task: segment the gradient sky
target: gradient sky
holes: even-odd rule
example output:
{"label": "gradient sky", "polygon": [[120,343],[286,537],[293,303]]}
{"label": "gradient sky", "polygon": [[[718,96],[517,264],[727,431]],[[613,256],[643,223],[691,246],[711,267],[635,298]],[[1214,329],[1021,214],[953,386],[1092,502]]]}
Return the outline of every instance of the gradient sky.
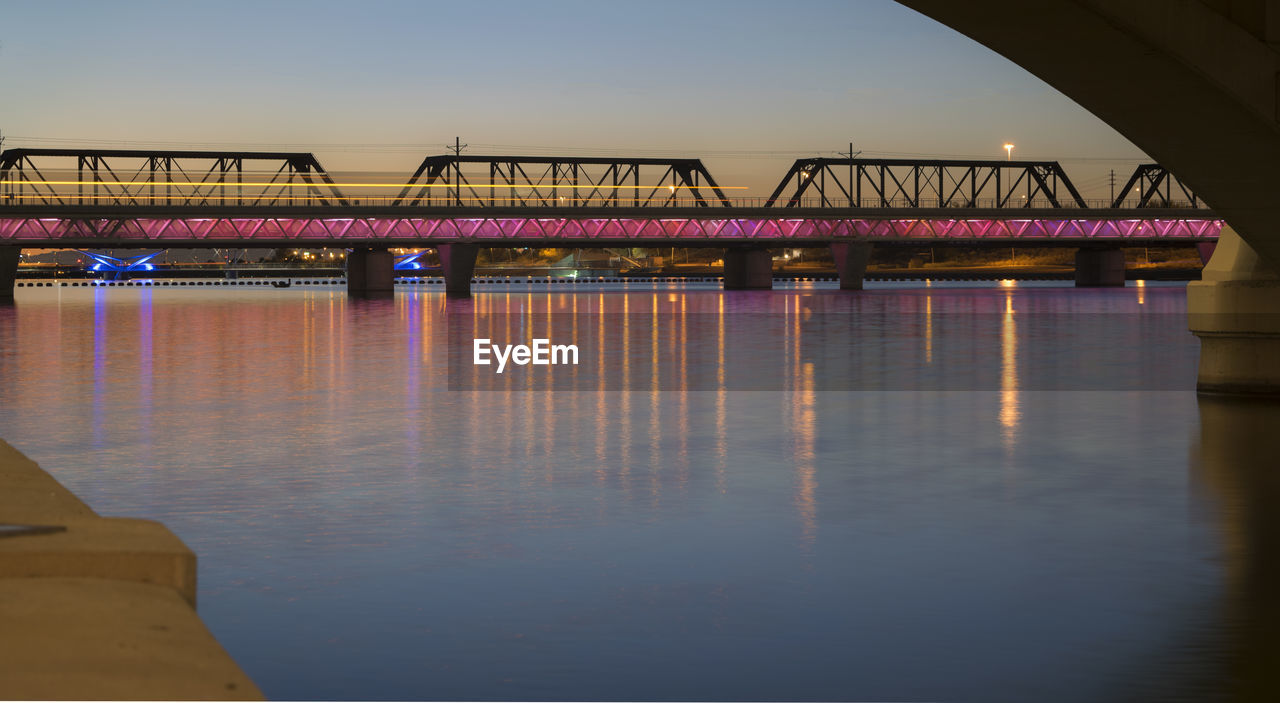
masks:
{"label": "gradient sky", "polygon": [[0,127],[6,147],[43,146],[253,148],[313,151],[328,169],[410,172],[426,153],[438,153],[458,134],[474,154],[701,156],[721,184],[751,186],[747,194],[767,194],[795,157],[844,151],[850,141],[867,156],[1003,158],[1005,141],[1016,143],[1015,158],[1059,159],[1086,196],[1105,196],[1109,168],[1122,180],[1145,156],[1115,131],[1022,69],[954,31],[887,0],[756,2],[750,0],[618,3],[564,1],[445,3],[413,2],[23,2],[0,0]]}

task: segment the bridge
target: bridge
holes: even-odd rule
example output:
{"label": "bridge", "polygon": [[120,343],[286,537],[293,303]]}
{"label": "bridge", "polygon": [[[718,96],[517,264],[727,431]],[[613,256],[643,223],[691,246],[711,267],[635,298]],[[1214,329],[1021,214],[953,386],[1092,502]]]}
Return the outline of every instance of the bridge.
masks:
{"label": "bridge", "polygon": [[12,149],[0,153],[0,296],[11,295],[20,248],[348,247],[348,290],[359,295],[389,295],[394,275],[390,248],[431,247],[438,250],[448,293],[467,295],[480,247],[723,247],[725,288],[771,288],[770,247],[830,247],[844,289],[860,289],[873,244],[1075,246],[1078,286],[1124,285],[1122,246],[1196,244],[1206,257],[1223,224],[1177,177],[1155,164],[1139,166],[1113,200],[1083,199],[1058,162],[819,158],[797,159],[768,198],[733,197],[734,188],[719,185],[699,159],[541,157],[446,155],[427,157],[410,176],[335,178],[310,153],[72,149]]}

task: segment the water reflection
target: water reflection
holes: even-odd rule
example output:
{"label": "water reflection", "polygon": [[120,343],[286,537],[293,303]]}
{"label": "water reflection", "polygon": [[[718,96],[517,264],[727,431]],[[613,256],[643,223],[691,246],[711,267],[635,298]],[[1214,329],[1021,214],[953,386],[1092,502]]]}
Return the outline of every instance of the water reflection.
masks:
{"label": "water reflection", "polygon": [[[1214,605],[1227,587],[1231,621],[1259,620],[1230,646],[1243,678],[1266,658],[1265,630],[1276,625],[1263,600],[1274,579],[1238,565],[1227,579],[1213,562],[1218,525],[1241,525],[1230,564],[1245,564],[1275,541],[1259,520],[1261,469],[1240,479],[1232,441],[1214,449],[1212,411],[1202,406],[1204,463],[1194,474],[1224,508],[1213,520],[1188,509],[1187,436],[1196,432],[1196,401],[1190,392],[1141,393],[1150,373],[1194,378],[1195,341],[1186,334],[1181,289],[1148,288],[1140,313],[1134,292],[1002,288],[971,290],[937,287],[844,294],[808,291],[737,295],[711,291],[567,294],[500,291],[457,300],[417,292],[382,301],[353,301],[325,291],[156,291],[145,300],[131,288],[27,298],[0,316],[0,428],[103,512],[162,518],[200,553],[202,613],[223,643],[274,698],[1107,700],[1121,698],[1130,684],[1178,679],[1187,661],[1166,665],[1159,657],[1221,624]],[[616,369],[631,385],[590,377],[575,392],[447,391],[452,371],[443,347],[454,317],[495,336],[559,332],[627,341]],[[1043,392],[1090,376],[1130,382],[1124,391]],[[704,388],[693,392],[652,392],[655,355],[663,384]],[[761,380],[755,391],[731,391],[742,368]],[[1208,637],[1194,651],[1212,657],[1225,651]],[[1017,470],[1018,492],[1003,491],[1008,470]],[[1103,353],[1130,343],[1140,344],[1133,356]],[[613,352],[602,347],[582,351],[597,361]]]}
{"label": "water reflection", "polygon": [[1012,295],[1007,295],[1005,301],[1006,307],[1001,324],[1001,372],[1000,391],[1001,395],[999,420],[1002,427],[1002,435],[1006,452],[1012,452],[1016,443],[1018,420],[1019,422],[1017,330]]}
{"label": "water reflection", "polygon": [[804,363],[797,373],[801,388],[788,394],[792,400],[792,432],[795,438],[792,453],[796,476],[796,502],[802,527],[801,546],[807,550],[812,550],[817,537],[818,526],[817,515],[817,504],[818,488],[815,444],[817,439],[816,397],[814,388],[813,367],[812,363]]}
{"label": "water reflection", "polygon": [[1227,590],[1222,614],[1228,646],[1226,659],[1229,699],[1236,701],[1280,701],[1280,560],[1280,475],[1277,459],[1280,455],[1280,401],[1253,401],[1202,396],[1199,400],[1200,428],[1198,442],[1193,446],[1192,465],[1196,477],[1210,490],[1211,504],[1221,522]]}
{"label": "water reflection", "polygon": [[109,359],[108,348],[108,329],[107,298],[105,290],[94,290],[93,339],[93,370],[92,375],[94,388],[93,399],[93,415],[92,430],[94,442],[94,448],[100,451],[106,447],[105,427],[105,401],[108,376],[106,367]]}
{"label": "water reflection", "polygon": [[926,304],[924,317],[925,331],[925,363],[931,365],[933,362],[933,315],[932,296],[926,296],[925,300]]}
{"label": "water reflection", "polygon": [[[563,302],[528,308],[497,296],[480,307],[447,316],[451,390],[789,390],[797,388],[799,364],[812,363],[819,391],[878,390],[994,390],[1004,394],[1000,422],[1013,446],[1020,391],[1036,390],[1191,390],[1195,380],[1195,362],[1178,351],[1195,345],[1164,294],[1142,304],[1121,291],[1101,308],[1095,298],[1044,305],[1042,291],[1002,284],[999,296],[974,297],[937,289],[896,292],[894,296],[843,297],[802,292],[735,297],[731,308],[690,305],[689,292],[616,296],[566,296]],[[566,369],[508,365],[503,374],[472,364],[471,339],[486,338],[497,344],[527,344],[535,334],[584,349],[581,365]],[[694,298],[724,306],[724,296]]]}

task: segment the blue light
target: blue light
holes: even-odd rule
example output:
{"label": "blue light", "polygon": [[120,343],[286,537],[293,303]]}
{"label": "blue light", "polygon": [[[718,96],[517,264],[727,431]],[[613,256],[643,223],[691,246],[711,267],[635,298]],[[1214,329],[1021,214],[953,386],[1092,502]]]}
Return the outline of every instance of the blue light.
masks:
{"label": "blue light", "polygon": [[149,262],[163,252],[158,251],[140,255],[127,259],[123,259],[107,255],[83,251],[78,252],[97,262],[88,269],[94,271],[120,272],[141,271],[150,271],[155,270],[155,266]]}
{"label": "blue light", "polygon": [[397,257],[396,258],[393,265],[394,270],[420,270],[428,268],[417,260],[427,252],[418,252],[420,253],[409,254]]}

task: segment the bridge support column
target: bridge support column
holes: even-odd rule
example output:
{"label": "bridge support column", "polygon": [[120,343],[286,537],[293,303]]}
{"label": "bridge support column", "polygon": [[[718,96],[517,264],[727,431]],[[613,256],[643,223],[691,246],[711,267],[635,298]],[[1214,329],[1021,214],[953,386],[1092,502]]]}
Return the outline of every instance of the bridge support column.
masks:
{"label": "bridge support column", "polygon": [[1202,341],[1197,386],[1201,393],[1280,396],[1280,273],[1266,262],[1229,227],[1223,227],[1212,259],[1202,272],[1202,280],[1188,283],[1188,312],[1190,329]]}
{"label": "bridge support column", "polygon": [[445,291],[447,296],[454,297],[470,297],[470,285],[474,272],[475,264],[478,253],[478,246],[473,244],[443,244],[436,247],[445,280]]}
{"label": "bridge support column", "polygon": [[375,298],[393,297],[394,291],[394,261],[391,253],[388,249],[356,248],[349,253],[347,259],[347,280],[348,294],[356,297]]}
{"label": "bridge support column", "polygon": [[21,248],[14,246],[0,246],[0,302],[13,301],[17,270]]}
{"label": "bridge support column", "polygon": [[1082,247],[1077,252],[1075,258],[1075,287],[1123,287],[1125,283],[1125,264],[1123,251],[1118,248],[1098,248]]}
{"label": "bridge support column", "polygon": [[725,249],[723,275],[723,289],[728,290],[755,289],[772,289],[772,258],[767,248],[757,247],[744,247]]}
{"label": "bridge support column", "polygon": [[1216,248],[1216,242],[1200,242],[1195,245],[1202,264],[1203,265],[1207,265],[1211,258]]}
{"label": "bridge support column", "polygon": [[865,271],[870,258],[871,246],[870,242],[834,242],[829,245],[839,277],[841,290],[862,290]]}

